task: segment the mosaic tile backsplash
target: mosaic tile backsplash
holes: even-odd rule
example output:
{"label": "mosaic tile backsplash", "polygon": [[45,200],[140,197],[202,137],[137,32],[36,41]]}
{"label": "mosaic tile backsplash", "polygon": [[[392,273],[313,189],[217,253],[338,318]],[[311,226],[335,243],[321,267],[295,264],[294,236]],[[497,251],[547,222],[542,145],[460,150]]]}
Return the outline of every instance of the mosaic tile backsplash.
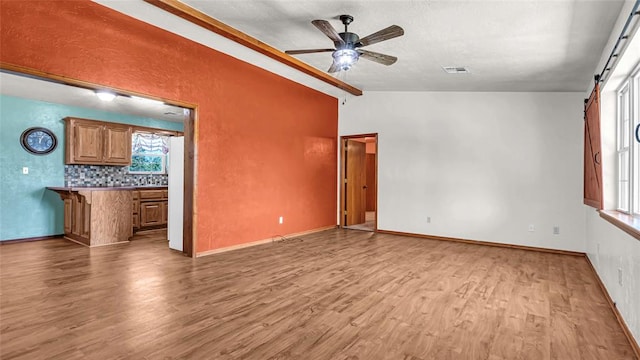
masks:
{"label": "mosaic tile backsplash", "polygon": [[168,185],[168,175],[164,174],[154,174],[150,175],[144,174],[129,174],[127,170],[128,166],[108,166],[86,165],[65,165],[65,186],[69,187],[78,186],[134,186],[157,185]]}

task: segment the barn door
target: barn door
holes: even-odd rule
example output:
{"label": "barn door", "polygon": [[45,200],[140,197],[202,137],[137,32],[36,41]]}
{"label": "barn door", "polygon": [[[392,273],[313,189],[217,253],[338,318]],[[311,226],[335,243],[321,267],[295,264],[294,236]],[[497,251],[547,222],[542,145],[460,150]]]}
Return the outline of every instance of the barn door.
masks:
{"label": "barn door", "polygon": [[345,140],[346,161],[345,188],[345,206],[344,213],[346,226],[365,223],[366,221],[366,193],[367,189],[366,182],[366,147],[365,143],[354,140]]}
{"label": "barn door", "polygon": [[602,192],[602,159],[600,133],[600,103],[599,85],[597,82],[589,99],[585,99],[585,108],[584,112],[585,116],[584,147],[584,203],[599,210],[603,209]]}

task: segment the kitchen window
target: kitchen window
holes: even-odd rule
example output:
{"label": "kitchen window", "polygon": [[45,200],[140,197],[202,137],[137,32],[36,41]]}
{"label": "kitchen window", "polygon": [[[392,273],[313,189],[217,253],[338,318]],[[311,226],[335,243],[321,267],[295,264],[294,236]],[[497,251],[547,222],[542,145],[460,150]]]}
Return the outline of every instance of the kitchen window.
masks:
{"label": "kitchen window", "polygon": [[168,144],[168,136],[166,136],[150,133],[134,133],[132,136],[132,160],[129,169],[129,173],[136,174],[166,174],[166,166],[169,149]]}
{"label": "kitchen window", "polygon": [[640,108],[640,73],[638,69],[624,82],[617,95],[617,144],[616,148],[617,162],[617,188],[618,192],[617,203],[617,210],[627,214],[640,216]]}

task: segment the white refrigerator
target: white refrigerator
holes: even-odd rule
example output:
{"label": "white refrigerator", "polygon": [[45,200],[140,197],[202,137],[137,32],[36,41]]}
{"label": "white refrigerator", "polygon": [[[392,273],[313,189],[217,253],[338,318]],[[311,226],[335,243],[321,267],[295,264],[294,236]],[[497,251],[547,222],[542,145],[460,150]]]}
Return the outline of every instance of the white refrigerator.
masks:
{"label": "white refrigerator", "polygon": [[168,185],[168,231],[169,247],[179,251],[183,251],[183,211],[184,189],[184,137],[169,137],[169,144]]}

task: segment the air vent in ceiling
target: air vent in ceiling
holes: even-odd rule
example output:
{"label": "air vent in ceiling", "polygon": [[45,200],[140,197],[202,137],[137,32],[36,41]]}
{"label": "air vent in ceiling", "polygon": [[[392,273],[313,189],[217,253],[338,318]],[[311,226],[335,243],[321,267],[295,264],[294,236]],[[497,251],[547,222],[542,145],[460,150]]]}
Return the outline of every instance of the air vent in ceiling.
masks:
{"label": "air vent in ceiling", "polygon": [[442,67],[445,72],[451,74],[466,74],[471,72],[465,67],[445,66]]}

